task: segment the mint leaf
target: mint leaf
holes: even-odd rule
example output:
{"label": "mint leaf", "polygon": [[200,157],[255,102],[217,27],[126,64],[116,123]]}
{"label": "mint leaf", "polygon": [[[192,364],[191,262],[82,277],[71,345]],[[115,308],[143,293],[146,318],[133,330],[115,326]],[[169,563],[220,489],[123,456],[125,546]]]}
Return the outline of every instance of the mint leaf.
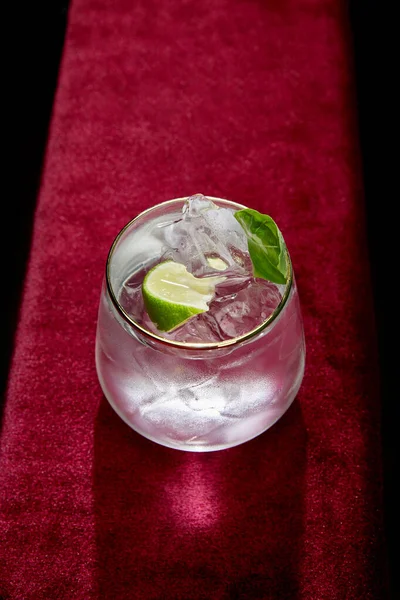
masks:
{"label": "mint leaf", "polygon": [[269,215],[264,215],[253,209],[243,209],[233,213],[236,219],[245,231],[248,241],[248,249],[253,265],[254,276],[262,278],[278,284],[285,284],[287,280],[288,274],[287,254],[286,247],[282,234],[273,219]]}

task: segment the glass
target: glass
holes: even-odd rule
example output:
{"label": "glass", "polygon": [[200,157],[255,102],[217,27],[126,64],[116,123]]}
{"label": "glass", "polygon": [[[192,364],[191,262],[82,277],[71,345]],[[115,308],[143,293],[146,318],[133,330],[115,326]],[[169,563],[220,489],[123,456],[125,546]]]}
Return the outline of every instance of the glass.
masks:
{"label": "glass", "polygon": [[[186,343],[167,340],[141,327],[125,311],[118,300],[122,287],[132,274],[160,258],[160,243],[155,232],[165,223],[180,217],[186,197],[163,203],[143,212],[124,227],[115,240],[110,250],[100,299],[96,343],[96,363],[99,380],[105,396],[118,415],[138,433],[155,442],[176,449],[192,451],[210,451],[228,448],[248,441],[271,427],[285,412],[296,396],[304,374],[305,348],[302,319],[298,295],[291,263],[289,258],[290,274],[280,303],[273,313],[257,328],[240,337],[213,343]],[[226,200],[210,198],[218,206],[239,210],[244,206]]]}

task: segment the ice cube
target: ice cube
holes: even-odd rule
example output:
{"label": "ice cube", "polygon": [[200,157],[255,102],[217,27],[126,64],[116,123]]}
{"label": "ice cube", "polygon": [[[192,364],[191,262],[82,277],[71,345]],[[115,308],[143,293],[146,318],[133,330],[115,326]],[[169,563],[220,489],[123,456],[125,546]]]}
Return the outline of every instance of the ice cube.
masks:
{"label": "ice cube", "polygon": [[234,338],[245,334],[258,326],[270,316],[279,304],[281,296],[277,286],[264,280],[254,279],[250,279],[245,286],[238,290],[236,294],[217,296],[210,306],[210,310],[202,316],[207,322],[214,321],[214,330],[219,331],[222,339]]}
{"label": "ice cube", "polygon": [[195,194],[187,199],[184,206],[183,210],[183,214],[189,217],[196,217],[201,215],[209,210],[214,210],[219,207],[209,199],[202,194]]}
{"label": "ice cube", "polygon": [[224,336],[220,332],[218,323],[213,319],[208,319],[204,316],[208,313],[198,315],[191,319],[175,330],[168,336],[175,341],[190,343],[203,343],[218,342],[224,339]]}
{"label": "ice cube", "polygon": [[249,270],[249,263],[245,261],[244,257],[247,250],[247,238],[242,228],[236,220],[231,209],[219,207],[209,199],[199,193],[188,199],[184,207],[182,219],[163,229],[166,247],[163,259],[171,259],[184,264],[190,272],[197,276],[213,275],[216,271],[208,261],[209,257],[219,257],[226,263],[227,267],[241,273]]}
{"label": "ice cube", "polygon": [[119,302],[123,308],[135,321],[140,322],[143,315],[144,307],[141,286],[141,282],[138,282],[133,276],[131,279],[124,283],[119,296]]}
{"label": "ice cube", "polygon": [[221,416],[219,411],[213,408],[208,408],[200,410],[194,410],[183,401],[179,395],[173,394],[166,392],[164,396],[160,398],[144,409],[141,416],[146,422],[146,427],[149,431],[153,427],[155,431],[162,430],[164,435],[164,439],[169,439],[181,441],[187,441],[196,439],[200,441],[203,436],[207,436],[211,431],[224,424],[224,420]]}

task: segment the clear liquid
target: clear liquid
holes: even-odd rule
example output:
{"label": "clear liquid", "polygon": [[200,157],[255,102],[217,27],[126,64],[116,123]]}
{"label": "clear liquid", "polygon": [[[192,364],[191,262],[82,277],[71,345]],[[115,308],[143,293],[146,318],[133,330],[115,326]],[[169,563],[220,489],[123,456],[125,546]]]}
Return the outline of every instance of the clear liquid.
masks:
{"label": "clear liquid", "polygon": [[161,337],[175,341],[191,343],[203,343],[223,341],[244,335],[261,324],[272,314],[279,304],[282,298],[281,292],[278,286],[267,281],[253,277],[251,271],[239,274],[232,270],[222,273],[227,279],[216,286],[215,296],[209,305],[209,310],[193,317],[179,327],[170,332],[159,331],[146,312],[142,294],[142,282],[148,270],[156,265],[151,265],[128,277],[124,283],[119,296],[120,304],[136,323]]}
{"label": "clear liquid", "polygon": [[283,312],[274,323],[272,329],[261,334],[258,339],[222,353],[207,351],[206,358],[193,357],[184,350],[172,352],[160,351],[145,343],[127,326],[122,326],[105,291],[102,296],[99,314],[96,356],[98,374],[104,393],[118,414],[137,432],[154,441],[178,449],[197,451],[217,450],[237,445],[258,435],[276,422],[292,402],[300,386],[304,370],[305,348],[297,292],[294,287]]}

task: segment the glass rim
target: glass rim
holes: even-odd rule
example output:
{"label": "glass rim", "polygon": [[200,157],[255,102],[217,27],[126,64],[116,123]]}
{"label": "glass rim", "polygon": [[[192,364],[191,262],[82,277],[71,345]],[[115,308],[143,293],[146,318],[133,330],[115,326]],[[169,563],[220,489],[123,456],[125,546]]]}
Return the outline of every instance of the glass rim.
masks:
{"label": "glass rim", "polygon": [[[225,348],[238,345],[255,337],[275,321],[283,310],[286,304],[293,286],[293,269],[289,253],[286,246],[288,270],[288,278],[284,293],[278,305],[275,309],[259,326],[240,336],[217,342],[196,343],[188,342],[180,342],[164,338],[146,329],[137,323],[125,310],[119,302],[111,283],[111,263],[114,252],[123,234],[138,220],[149,215],[154,211],[164,206],[171,206],[174,204],[183,204],[190,196],[168,200],[157,204],[141,212],[127,223],[118,233],[113,242],[108,253],[106,264],[106,285],[108,293],[114,307],[125,322],[143,335],[165,346],[183,349],[204,350],[209,350],[221,348]],[[213,201],[235,207],[239,210],[247,208],[246,206],[229,200],[210,196],[205,196]]]}

